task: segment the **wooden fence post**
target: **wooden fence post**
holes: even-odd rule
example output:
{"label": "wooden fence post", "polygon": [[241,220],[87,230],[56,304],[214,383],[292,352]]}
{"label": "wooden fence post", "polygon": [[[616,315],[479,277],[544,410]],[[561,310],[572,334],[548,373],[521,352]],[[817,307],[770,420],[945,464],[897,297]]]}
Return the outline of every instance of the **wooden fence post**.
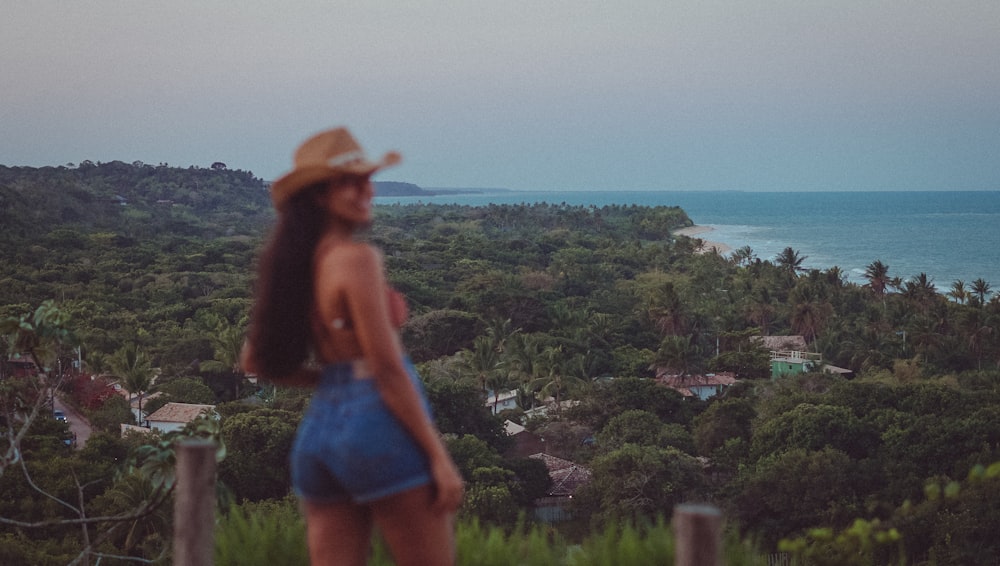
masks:
{"label": "wooden fence post", "polygon": [[214,530],[216,495],[216,444],[207,440],[187,440],[178,444],[176,454],[177,460],[175,497],[173,521],[173,565],[178,566],[211,566],[213,562],[214,546]]}
{"label": "wooden fence post", "polygon": [[708,505],[686,505],[676,505],[672,521],[675,538],[675,566],[722,566],[721,536],[722,532],[722,515],[718,508]]}

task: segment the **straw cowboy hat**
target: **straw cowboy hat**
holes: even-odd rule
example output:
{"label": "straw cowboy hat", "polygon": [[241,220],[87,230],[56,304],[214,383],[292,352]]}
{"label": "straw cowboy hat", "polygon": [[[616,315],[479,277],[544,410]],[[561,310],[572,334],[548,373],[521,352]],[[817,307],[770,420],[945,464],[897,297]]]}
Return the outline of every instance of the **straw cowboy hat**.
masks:
{"label": "straw cowboy hat", "polygon": [[370,175],[380,169],[394,165],[401,161],[401,155],[396,152],[388,152],[377,162],[368,161],[361,147],[346,128],[338,127],[314,135],[301,144],[294,154],[293,169],[272,183],[270,190],[273,203],[276,209],[281,209],[289,199],[306,187],[344,175]]}

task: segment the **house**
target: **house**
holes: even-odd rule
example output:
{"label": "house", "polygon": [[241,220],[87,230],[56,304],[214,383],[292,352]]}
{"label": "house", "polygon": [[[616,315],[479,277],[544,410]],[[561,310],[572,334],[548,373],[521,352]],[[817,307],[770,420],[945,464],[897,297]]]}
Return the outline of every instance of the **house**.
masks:
{"label": "house", "polygon": [[808,347],[803,336],[758,336],[753,338],[754,342],[769,350],[771,362],[771,379],[787,375],[794,375],[816,371],[847,376],[853,374],[851,370],[823,363],[821,353],[808,352]]}
{"label": "house", "polygon": [[780,350],[776,351],[771,351],[771,378],[777,378],[786,375],[793,375],[805,373],[813,371],[819,371],[822,365],[821,360],[821,354],[817,353],[792,350]]}
{"label": "house", "polygon": [[794,375],[811,372],[820,372],[848,377],[852,375],[854,371],[822,362],[821,354],[808,352],[794,351],[772,351],[771,356],[771,379],[789,375]]}
{"label": "house", "polygon": [[7,377],[34,377],[42,374],[42,369],[35,364],[34,360],[30,354],[13,354],[6,362],[5,372]]}
{"label": "house", "polygon": [[146,407],[149,401],[161,396],[162,392],[156,392],[140,395],[133,395],[116,384],[115,387],[117,392],[129,401],[130,409],[136,422],[141,426],[148,418],[148,413],[144,410],[140,411],[140,401],[143,407]]}
{"label": "house", "polygon": [[590,481],[591,473],[589,469],[573,462],[543,453],[537,453],[528,457],[541,460],[547,468],[552,484],[546,496],[535,501],[535,514],[538,519],[545,522],[554,522],[571,518],[570,504],[574,495],[578,489]]}
{"label": "house", "polygon": [[722,393],[730,386],[737,382],[735,374],[730,372],[690,375],[658,375],[655,381],[677,391],[685,397],[696,397],[701,400],[705,400]]}
{"label": "house", "polygon": [[517,390],[510,390],[506,392],[500,392],[499,395],[495,394],[492,391],[488,392],[487,398],[485,404],[490,410],[493,415],[499,414],[503,410],[517,408]]}
{"label": "house", "polygon": [[507,457],[520,458],[528,457],[533,454],[542,453],[545,451],[545,441],[540,437],[523,426],[508,419],[504,423],[505,432],[508,436],[513,438],[513,445],[506,453]]}
{"label": "house", "polygon": [[542,401],[542,405],[528,410],[524,411],[524,418],[542,418],[547,416],[551,412],[559,413],[580,405],[580,400],[564,400],[556,404],[553,397],[548,397]]}
{"label": "house", "polygon": [[191,404],[170,402],[147,417],[148,428],[164,433],[182,430],[185,425],[201,416],[209,416],[216,417],[215,405]]}

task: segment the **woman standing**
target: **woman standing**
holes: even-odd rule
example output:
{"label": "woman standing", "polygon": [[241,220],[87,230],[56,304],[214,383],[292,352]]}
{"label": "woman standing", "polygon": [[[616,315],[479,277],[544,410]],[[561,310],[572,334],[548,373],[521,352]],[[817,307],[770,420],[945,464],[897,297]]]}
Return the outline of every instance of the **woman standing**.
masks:
{"label": "woman standing", "polygon": [[407,315],[405,300],[386,283],[382,257],[377,249],[356,239],[356,234],[371,223],[374,191],[370,176],[380,169],[398,163],[401,156],[391,152],[377,162],[368,161],[349,131],[338,127],[310,137],[296,150],[293,169],[271,185],[271,196],[278,213],[277,227],[262,255],[251,327],[242,358],[244,370],[280,385],[315,387],[310,406],[299,428],[292,454],[292,484],[305,509],[311,564],[361,565],[366,562],[373,525],[379,529],[398,565],[448,565],[454,563],[453,517],[462,499],[462,480],[430,418],[429,408],[417,374],[402,348],[398,332]]}

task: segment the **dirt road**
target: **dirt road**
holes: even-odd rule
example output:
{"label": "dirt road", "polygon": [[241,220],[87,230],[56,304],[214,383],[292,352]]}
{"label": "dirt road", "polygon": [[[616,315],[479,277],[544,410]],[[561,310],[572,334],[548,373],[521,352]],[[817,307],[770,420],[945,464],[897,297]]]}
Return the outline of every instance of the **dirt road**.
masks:
{"label": "dirt road", "polygon": [[92,432],[92,428],[87,420],[71,406],[61,401],[57,395],[53,400],[53,410],[62,410],[66,416],[69,427],[75,438],[75,448],[80,449],[85,445]]}

